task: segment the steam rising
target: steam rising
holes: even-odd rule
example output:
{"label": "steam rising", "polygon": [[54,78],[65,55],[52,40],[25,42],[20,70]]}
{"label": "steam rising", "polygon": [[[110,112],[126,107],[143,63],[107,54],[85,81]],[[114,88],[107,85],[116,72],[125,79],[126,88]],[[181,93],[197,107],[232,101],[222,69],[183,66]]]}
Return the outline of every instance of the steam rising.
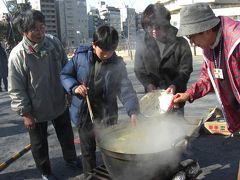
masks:
{"label": "steam rising", "polygon": [[184,139],[187,134],[186,124],[183,119],[172,115],[159,115],[150,118],[140,117],[136,128],[128,125],[117,125],[114,127],[107,128],[107,130],[100,133],[100,147],[107,151],[113,152],[118,154],[119,158],[112,157],[102,152],[105,164],[114,179],[138,180],[142,178],[146,180],[149,179],[156,174],[164,174],[174,170],[177,166],[186,145]]}
{"label": "steam rising", "polygon": [[185,134],[183,123],[182,125],[182,120],[176,119],[178,118],[168,119],[171,117],[164,116],[159,116],[159,119],[154,118],[154,119],[148,118],[145,120],[140,120],[135,128],[130,126],[123,129],[117,130],[109,136],[104,137],[104,143],[105,148],[109,149],[115,152],[131,154],[137,154],[154,153],[170,149],[174,144],[177,139],[185,137],[186,133]]}

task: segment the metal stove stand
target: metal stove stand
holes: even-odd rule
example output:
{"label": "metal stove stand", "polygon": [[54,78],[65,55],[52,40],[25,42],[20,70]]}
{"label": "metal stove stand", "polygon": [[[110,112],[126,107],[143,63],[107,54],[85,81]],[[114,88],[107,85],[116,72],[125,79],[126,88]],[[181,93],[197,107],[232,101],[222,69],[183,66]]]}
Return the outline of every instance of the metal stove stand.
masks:
{"label": "metal stove stand", "polygon": [[[171,175],[173,176],[166,178],[169,180],[195,180],[200,173],[202,172],[198,163],[198,162],[191,159],[188,159],[180,162],[178,170],[175,175]],[[105,166],[106,165],[101,165],[92,170],[89,174],[90,175],[88,179],[86,180],[113,180],[109,174]],[[163,178],[159,177],[155,177],[154,180],[160,180]]]}
{"label": "metal stove stand", "polygon": [[89,173],[90,177],[90,178],[87,179],[89,180],[112,180],[112,179],[109,174],[105,166],[106,165],[102,165],[100,166],[99,166],[94,169]]}

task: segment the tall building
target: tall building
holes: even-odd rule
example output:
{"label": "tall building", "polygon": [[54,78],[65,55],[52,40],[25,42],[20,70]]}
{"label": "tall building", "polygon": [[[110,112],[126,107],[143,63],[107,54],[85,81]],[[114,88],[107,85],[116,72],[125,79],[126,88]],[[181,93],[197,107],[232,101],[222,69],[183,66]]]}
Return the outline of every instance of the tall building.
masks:
{"label": "tall building", "polygon": [[141,23],[142,16],[142,12],[138,13],[137,12],[136,19],[136,28],[137,32],[142,31],[143,31],[143,29]]}
{"label": "tall building", "polygon": [[47,33],[51,34],[55,36],[59,37],[57,25],[57,18],[56,7],[55,0],[29,0],[30,4],[31,2],[32,9],[35,9],[41,11],[45,16],[46,28],[47,26],[46,33]]}
{"label": "tall building", "polygon": [[121,33],[121,20],[120,9],[118,8],[113,7],[109,6],[106,5],[105,2],[101,1],[100,3],[99,14],[100,12],[100,17],[103,21],[104,24],[109,24],[107,25],[113,26],[118,32],[120,36]]}
{"label": "tall building", "polygon": [[89,42],[88,33],[88,21],[86,4],[86,0],[58,0],[57,2],[58,14],[59,30],[60,38],[63,43],[66,47],[70,49],[78,47],[80,43],[85,43]]}
{"label": "tall building", "polygon": [[88,13],[88,28],[89,38],[92,39],[92,36],[95,31],[97,28],[98,27],[103,24],[103,21],[100,17],[99,10],[96,8],[92,7]]}
{"label": "tall building", "polygon": [[127,5],[125,8],[121,9],[121,14],[123,25],[123,38],[126,38],[131,41],[135,41],[136,37],[136,14],[135,9],[131,8],[130,9]]}

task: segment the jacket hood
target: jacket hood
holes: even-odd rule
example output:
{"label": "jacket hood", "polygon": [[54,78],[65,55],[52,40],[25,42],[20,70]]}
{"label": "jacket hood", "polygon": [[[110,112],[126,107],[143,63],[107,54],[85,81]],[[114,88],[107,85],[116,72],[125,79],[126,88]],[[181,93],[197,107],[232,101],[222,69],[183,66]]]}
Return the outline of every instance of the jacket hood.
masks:
{"label": "jacket hood", "polygon": [[88,51],[92,51],[92,49],[93,49],[91,45],[81,45],[76,49],[75,54],[79,53],[83,53]]}

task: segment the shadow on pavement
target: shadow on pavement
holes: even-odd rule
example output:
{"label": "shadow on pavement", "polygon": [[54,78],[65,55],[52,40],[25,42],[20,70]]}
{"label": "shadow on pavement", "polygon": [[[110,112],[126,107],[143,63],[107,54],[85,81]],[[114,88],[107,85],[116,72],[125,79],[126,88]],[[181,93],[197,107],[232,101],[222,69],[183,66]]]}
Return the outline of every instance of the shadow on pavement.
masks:
{"label": "shadow on pavement", "polygon": [[[61,157],[51,158],[50,156],[51,165],[53,174],[60,180],[65,180],[69,179],[73,180],[78,179],[78,175],[79,177],[82,173],[82,169],[78,170],[79,169],[73,169],[66,166],[65,165],[65,160],[64,162],[62,155]],[[28,180],[32,179],[36,180],[37,179],[41,179],[41,175],[37,169],[32,167],[29,167],[29,169],[20,170],[16,170],[13,172],[6,172],[5,174],[3,170],[0,175],[0,180]],[[103,164],[103,163],[100,151],[96,152],[97,166],[99,166]],[[81,156],[77,157],[81,160]]]}
{"label": "shadow on pavement", "polygon": [[[53,174],[60,180],[71,179],[81,174],[82,173],[82,169],[78,170],[76,169],[70,169],[70,168],[65,166],[65,163],[62,157],[57,157],[59,158],[52,158],[51,161],[51,165]],[[37,179],[41,179],[41,175],[39,171],[35,168],[34,168],[30,167],[32,168],[17,171],[4,173],[0,174],[0,180],[21,180],[32,179],[36,180]]]}
{"label": "shadow on pavement", "polygon": [[[6,121],[5,126],[7,127],[0,127],[0,137],[5,137],[15,135],[22,133],[25,133],[26,131],[25,127],[23,125],[23,121],[17,120],[11,120],[11,122],[10,120],[8,124]],[[2,115],[2,113],[0,116],[0,120]]]}
{"label": "shadow on pavement", "polygon": [[[6,106],[4,105],[10,106],[11,100],[9,99],[5,101],[0,103],[0,106],[2,107]],[[4,97],[6,96],[1,96]]]}
{"label": "shadow on pavement", "polygon": [[40,175],[37,169],[33,168],[35,169],[30,169],[19,171],[10,172],[6,173],[0,174],[0,180],[20,180],[31,179],[35,179],[39,178],[40,180]]}
{"label": "shadow on pavement", "polygon": [[201,135],[192,141],[188,149],[188,154],[184,155],[187,157],[198,161],[199,164],[203,171],[201,179],[214,180],[219,179],[220,176],[222,180],[237,180],[237,175],[239,163],[240,138],[239,136],[228,138],[226,136],[216,135]]}

